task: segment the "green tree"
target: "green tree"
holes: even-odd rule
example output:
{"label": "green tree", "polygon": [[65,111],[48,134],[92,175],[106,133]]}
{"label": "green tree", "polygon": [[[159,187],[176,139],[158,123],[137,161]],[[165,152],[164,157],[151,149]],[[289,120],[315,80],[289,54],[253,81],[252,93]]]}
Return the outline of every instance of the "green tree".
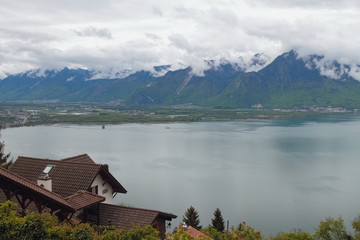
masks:
{"label": "green tree", "polygon": [[200,223],[198,212],[195,209],[195,208],[191,206],[192,207],[188,208],[183,217],[183,221],[186,225],[191,226],[199,230],[203,227],[199,225]]}
{"label": "green tree", "polygon": [[[4,142],[0,142],[0,166],[5,168],[8,169],[11,165],[13,161],[12,160],[11,158],[10,160],[10,153],[6,154],[5,154],[4,150],[5,152],[5,146]],[[1,138],[1,134],[0,136]]]}
{"label": "green tree", "polygon": [[84,224],[75,225],[71,234],[70,237],[71,240],[90,240],[94,238],[94,231],[88,223]]}
{"label": "green tree", "polygon": [[307,232],[299,232],[297,233],[281,233],[277,235],[274,237],[269,238],[266,240],[314,240],[313,236]]}
{"label": "green tree", "polygon": [[223,232],[225,228],[225,224],[220,210],[218,207],[214,212],[214,218],[212,220],[212,226],[220,232]]}
{"label": "green tree", "polygon": [[352,226],[354,230],[355,234],[354,239],[359,240],[360,240],[360,215],[359,215],[353,220],[352,225]]}
{"label": "green tree", "polygon": [[229,236],[230,235],[226,232],[219,232],[218,230],[211,226],[207,226],[209,227],[202,229],[202,232],[208,236],[215,240],[226,240],[230,239]]}
{"label": "green tree", "polygon": [[[252,227],[248,225],[247,226],[245,222],[242,222],[241,227],[241,229],[239,229],[232,227],[230,232],[229,233],[232,238],[229,239],[233,239],[250,240],[260,240],[264,238],[259,230],[256,230]],[[225,233],[227,233],[226,231]]]}
{"label": "green tree", "polygon": [[13,239],[20,239],[21,235],[21,229],[24,223],[24,219],[19,219],[19,218],[16,213],[16,211],[17,205],[10,201],[6,201],[8,202],[2,203],[0,205],[0,239],[8,240]]}
{"label": "green tree", "polygon": [[333,219],[335,218],[328,217],[325,221],[321,221],[319,225],[315,230],[314,238],[320,240],[346,240],[348,239],[348,235],[345,229],[344,222],[342,218],[340,217],[337,219]]}
{"label": "green tree", "polygon": [[123,230],[114,229],[110,229],[103,232],[99,239],[102,240],[160,240],[159,236],[159,232],[154,228],[150,226],[147,226],[143,228],[134,225],[133,224],[129,230],[121,229]]}

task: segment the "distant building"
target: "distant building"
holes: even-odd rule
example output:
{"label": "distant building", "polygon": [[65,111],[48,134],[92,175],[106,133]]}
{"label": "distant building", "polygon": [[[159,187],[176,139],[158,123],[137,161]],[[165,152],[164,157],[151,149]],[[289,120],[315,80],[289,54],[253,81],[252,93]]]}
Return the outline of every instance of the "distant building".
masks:
{"label": "distant building", "polygon": [[114,205],[113,200],[117,193],[127,193],[126,189],[121,185],[109,171],[108,165],[97,164],[86,154],[60,160],[55,160],[24,157],[19,156],[9,171],[2,168],[0,170],[0,190],[0,203],[9,200],[16,202],[23,211],[28,210],[38,212],[49,211],[62,219],[74,220],[78,222],[87,222],[91,224],[102,225],[112,225],[120,229],[123,228],[128,229],[133,225],[143,227],[149,225],[154,227],[160,232],[160,236],[164,239],[166,230],[166,221],[170,221],[178,216],[172,214],[159,211]]}

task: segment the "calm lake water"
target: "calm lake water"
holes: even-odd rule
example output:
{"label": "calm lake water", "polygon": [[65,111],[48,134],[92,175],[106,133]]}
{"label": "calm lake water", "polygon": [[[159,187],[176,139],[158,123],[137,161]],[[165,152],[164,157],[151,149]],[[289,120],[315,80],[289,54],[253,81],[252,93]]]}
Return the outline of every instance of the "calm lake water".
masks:
{"label": "calm lake water", "polygon": [[202,225],[209,225],[215,209],[219,207],[225,220],[236,226],[243,220],[267,235],[299,228],[313,233],[314,228],[324,217],[343,217],[349,230],[352,221],[360,212],[360,116],[338,116],[314,119],[296,119],[273,121],[252,120],[164,124],[139,124],[107,125],[104,130],[98,125],[85,126],[65,125],[26,127],[1,130],[2,140],[5,141],[7,151],[11,151],[13,157],[26,156],[55,159],[59,159],[86,153],[97,162],[109,164],[110,170],[128,191],[128,194],[117,194],[116,203],[123,203],[138,207],[162,210],[176,214],[179,217],[172,222],[173,226],[181,223],[184,212],[192,204],[199,213]]}

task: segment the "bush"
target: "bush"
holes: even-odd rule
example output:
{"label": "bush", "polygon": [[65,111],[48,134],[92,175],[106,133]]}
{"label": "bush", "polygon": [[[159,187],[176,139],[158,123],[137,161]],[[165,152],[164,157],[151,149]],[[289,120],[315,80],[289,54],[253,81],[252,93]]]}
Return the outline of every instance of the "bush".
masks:
{"label": "bush", "polygon": [[34,239],[35,240],[49,239],[60,240],[88,240],[92,239],[111,240],[159,240],[159,232],[150,226],[143,228],[133,226],[128,230],[119,230],[114,227],[100,226],[94,226],[92,227],[88,224],[80,224],[64,222],[60,222],[57,217],[47,213],[29,213],[24,217],[17,215],[17,205],[10,201],[0,204],[0,240],[18,240],[16,239],[28,240]]}
{"label": "bush", "polygon": [[121,233],[121,238],[119,239],[126,240],[158,240],[159,238],[159,232],[155,229],[150,226],[146,226],[145,228],[141,228],[136,226],[132,226],[131,229],[126,231],[126,230],[119,231],[120,235]]}
{"label": "bush", "polygon": [[24,222],[22,226],[21,225],[21,230],[20,234],[22,239],[36,239],[40,240],[45,239],[49,239],[48,231],[53,225],[56,222],[49,213],[43,214],[30,213],[24,217]]}
{"label": "bush", "polygon": [[24,223],[24,219],[19,219],[16,214],[16,210],[17,206],[16,204],[10,201],[8,201],[0,205],[0,239],[6,240],[15,239],[20,239],[21,234],[20,236],[21,228]]}
{"label": "bush", "polygon": [[[241,229],[235,229],[233,226],[230,231],[221,232],[214,228],[215,227],[210,226],[207,228],[201,230],[202,233],[215,240],[259,240],[263,239],[261,232],[251,227],[246,225],[244,221],[241,225]],[[173,234],[169,234],[169,236],[173,238],[175,240],[191,240],[196,239],[191,237],[183,230],[181,228],[180,230]],[[207,239],[205,238],[197,238],[200,239]]]}
{"label": "bush", "polygon": [[75,225],[72,232],[70,236],[70,239],[75,240],[89,240],[94,238],[95,234],[94,229],[90,227],[90,225],[86,223],[87,224],[81,224]]}
{"label": "bush", "polygon": [[284,233],[278,234],[277,236],[267,239],[270,240],[314,240],[313,236],[310,234],[306,232],[302,232],[298,233]]}
{"label": "bush", "polygon": [[342,218],[340,217],[337,219],[333,219],[335,218],[328,217],[325,221],[321,221],[319,225],[315,230],[314,238],[320,240],[346,240],[348,239],[348,235],[345,229],[344,222]]}

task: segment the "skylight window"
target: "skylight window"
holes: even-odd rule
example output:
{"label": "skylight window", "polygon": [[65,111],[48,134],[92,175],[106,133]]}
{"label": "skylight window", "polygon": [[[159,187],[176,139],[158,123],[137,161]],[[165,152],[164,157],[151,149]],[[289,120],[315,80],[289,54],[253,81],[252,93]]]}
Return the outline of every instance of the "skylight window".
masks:
{"label": "skylight window", "polygon": [[49,164],[48,164],[43,171],[44,174],[49,174],[51,170],[55,167],[55,165]]}

